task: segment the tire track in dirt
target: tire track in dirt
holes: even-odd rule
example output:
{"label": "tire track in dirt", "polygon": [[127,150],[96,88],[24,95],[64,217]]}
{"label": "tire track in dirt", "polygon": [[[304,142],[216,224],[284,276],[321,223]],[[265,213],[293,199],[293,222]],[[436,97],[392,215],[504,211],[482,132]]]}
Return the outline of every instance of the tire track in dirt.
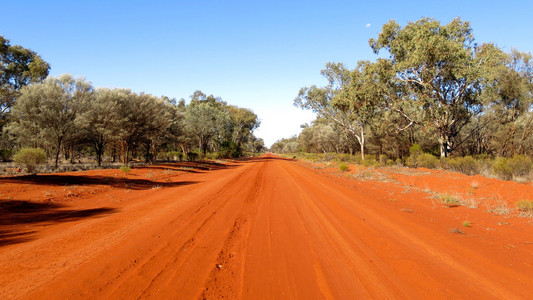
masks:
{"label": "tire track in dirt", "polygon": [[[146,282],[146,277],[155,276],[153,272],[161,266],[162,262],[166,262],[176,245],[175,243],[181,243],[183,251],[192,248],[196,239],[190,238],[184,242],[182,235],[185,227],[185,236],[193,236],[203,231],[208,233],[210,229],[205,229],[205,224],[220,212],[230,199],[226,194],[232,194],[231,189],[235,189],[235,184],[241,181],[251,165],[238,168],[238,172],[229,172],[229,176],[218,177],[206,187],[198,186],[194,188],[188,188],[189,195],[185,194],[177,197],[184,198],[183,202],[193,203],[189,209],[177,215],[172,215],[174,201],[158,210],[156,199],[142,205],[141,208],[152,210],[141,228],[131,231],[121,228],[120,232],[127,236],[122,238],[123,242],[108,248],[106,253],[100,253],[84,263],[87,267],[75,268],[55,281],[60,287],[48,290],[51,296],[60,294],[69,297],[76,294],[69,294],[69,286],[61,283],[70,278],[69,282],[76,281],[86,286],[74,292],[80,297],[85,297],[96,294],[107,295],[121,295],[126,289],[131,296],[133,291],[140,294],[143,290],[141,282]],[[86,278],[95,273],[94,266],[101,269],[91,282],[87,283],[79,277],[78,273],[87,274]],[[161,190],[162,198],[176,198],[175,192],[183,189]],[[98,245],[92,245],[91,249],[98,253]],[[196,253],[192,250],[184,253]],[[47,293],[39,290],[38,294]],[[178,210],[183,205],[177,205]],[[130,241],[127,237],[134,237]],[[200,246],[205,248],[205,244]]]}
{"label": "tire track in dirt", "polygon": [[[409,223],[402,215],[394,214],[367,197],[377,192],[370,191],[364,196],[353,189],[349,189],[300,167],[284,166],[294,180],[295,185],[300,187],[302,194],[308,193],[308,188],[314,185],[315,189],[310,197],[313,211],[335,241],[342,244],[340,249],[351,252],[351,259],[360,256],[364,259],[355,263],[359,270],[366,269],[364,273],[358,274],[358,278],[372,279],[365,283],[366,288],[378,290],[378,294],[370,293],[370,297],[387,298],[405,298],[401,294],[391,295],[383,294],[385,288],[403,290],[404,295],[425,294],[420,287],[420,282],[427,282],[445,298],[455,293],[457,297],[465,297],[465,290],[477,296],[490,294],[496,299],[519,299],[521,293],[517,293],[508,288],[518,278],[527,278],[526,274],[517,273],[512,270],[499,266],[498,262],[481,256],[474,251],[464,248],[458,243],[450,241],[448,232],[438,233],[432,232],[419,224]],[[402,267],[401,273],[391,268],[396,263],[388,258],[386,252],[402,254],[393,256],[395,260],[404,259],[410,260],[411,268]],[[403,280],[410,277],[424,279],[425,281]],[[363,261],[373,262],[365,269]],[[380,237],[385,237],[380,244],[374,241]],[[502,283],[502,277],[507,279],[507,284]],[[436,295],[427,294],[428,297],[435,298]],[[377,276],[371,276],[372,271]]]}
{"label": "tire track in dirt", "polygon": [[254,218],[255,212],[257,211],[258,197],[265,187],[264,174],[265,162],[262,162],[260,167],[251,183],[251,188],[245,198],[240,211],[236,218],[231,230],[225,240],[223,246],[218,255],[216,265],[212,270],[205,284],[205,288],[200,297],[202,299],[211,299],[218,298],[233,299],[242,297],[243,283],[243,269],[246,259],[246,245],[250,229],[250,223]]}
{"label": "tire track in dirt", "polygon": [[290,161],[266,156],[237,163],[234,168],[199,174],[187,174],[187,179],[199,184],[124,194],[128,202],[118,213],[95,219],[77,221],[71,226],[61,226],[49,236],[24,244],[13,245],[0,256],[0,270],[8,270],[9,274],[0,274],[0,297],[4,299],[18,298],[79,299],[221,299],[394,299],[417,298],[429,299],[462,298],[526,299],[532,294],[530,269],[516,269],[475,246],[476,240],[462,243],[467,237],[452,234],[434,224],[421,223],[414,214],[407,214],[384,204],[388,194],[369,185],[351,185],[336,178],[325,176]]}

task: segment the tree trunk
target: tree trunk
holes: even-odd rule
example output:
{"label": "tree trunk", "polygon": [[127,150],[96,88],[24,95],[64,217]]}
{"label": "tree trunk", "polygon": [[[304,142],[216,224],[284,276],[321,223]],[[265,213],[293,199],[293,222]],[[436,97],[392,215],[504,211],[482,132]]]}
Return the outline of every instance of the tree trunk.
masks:
{"label": "tree trunk", "polygon": [[361,136],[360,142],[361,150],[361,156],[363,162],[365,159],[365,141],[364,128],[362,127],[360,128]]}
{"label": "tree trunk", "polygon": [[98,141],[94,143],[97,159],[97,163],[100,168],[102,160],[104,144],[102,141]]}
{"label": "tree trunk", "polygon": [[440,158],[445,158],[448,156],[449,138],[445,132],[446,131],[441,131],[441,135],[439,139],[440,153]]}
{"label": "tree trunk", "polygon": [[60,153],[62,141],[62,137],[60,138],[58,138],[58,142],[56,154],[55,162],[55,166],[56,170],[58,168],[58,164]]}

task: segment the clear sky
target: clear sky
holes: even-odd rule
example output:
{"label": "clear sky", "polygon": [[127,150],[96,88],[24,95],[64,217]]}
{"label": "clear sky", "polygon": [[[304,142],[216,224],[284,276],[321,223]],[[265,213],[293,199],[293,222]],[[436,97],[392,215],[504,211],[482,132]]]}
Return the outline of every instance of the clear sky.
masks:
{"label": "clear sky", "polygon": [[292,103],[300,88],[314,84],[325,85],[320,71],[328,61],[341,62],[352,68],[359,59],[376,59],[368,45],[368,39],[377,37],[383,24],[393,18],[402,25],[427,16],[446,23],[457,17],[470,22],[477,42],[494,42],[506,51],[515,48],[521,51],[533,52],[533,1],[478,1],[474,0],[424,1],[226,1],[156,1],[71,1],[24,1],[0,0],[0,34],[15,44],[34,50],[51,65],[51,75],[56,76],[65,73],[86,77],[96,87],[121,87],[160,96],[188,99],[196,89],[220,97],[228,103],[252,109],[263,121],[256,133],[269,146],[277,139],[300,133],[300,125],[315,119],[313,114],[294,107]]}

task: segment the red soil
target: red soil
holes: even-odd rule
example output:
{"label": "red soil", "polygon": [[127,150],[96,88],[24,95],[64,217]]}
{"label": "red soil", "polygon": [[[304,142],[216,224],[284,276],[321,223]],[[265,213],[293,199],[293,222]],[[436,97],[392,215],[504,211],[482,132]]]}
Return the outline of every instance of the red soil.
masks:
{"label": "red soil", "polygon": [[[500,217],[486,210],[505,203],[512,209],[516,200],[532,199],[533,186],[453,173],[414,169],[410,176],[401,170],[389,169],[362,176],[364,170],[353,170],[350,180],[335,170],[314,169],[301,163],[269,156],[221,164],[203,163],[173,164],[135,169],[125,177],[119,170],[105,170],[24,177],[0,178],[0,298],[93,299],[146,298],[169,299],[213,298],[248,299],[304,299],[419,298],[423,299],[460,298],[529,299],[533,293],[533,218],[518,217],[516,210]],[[443,193],[455,195],[468,205],[450,208],[443,205],[435,196]],[[471,227],[462,226],[463,221],[470,221]]]}

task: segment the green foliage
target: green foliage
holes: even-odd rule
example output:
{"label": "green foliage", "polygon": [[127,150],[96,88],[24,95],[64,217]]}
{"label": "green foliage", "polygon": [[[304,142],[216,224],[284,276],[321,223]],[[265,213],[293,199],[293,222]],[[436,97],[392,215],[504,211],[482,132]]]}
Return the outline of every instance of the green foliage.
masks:
{"label": "green foliage", "polygon": [[13,154],[13,151],[9,149],[0,149],[0,161],[1,161],[5,162],[10,160]]}
{"label": "green foliage", "polygon": [[345,163],[340,163],[339,165],[339,169],[343,172],[345,172],[349,170],[349,166]]}
{"label": "green foliage", "polygon": [[90,99],[93,87],[90,84],[82,79],[75,79],[70,75],[63,75],[59,78],[51,77],[47,78],[45,82],[26,86],[21,90],[21,94],[12,108],[11,112],[11,116],[13,120],[8,127],[9,132],[15,135],[21,144],[31,145],[36,144],[45,147],[52,147],[55,151],[55,166],[57,169],[61,146],[70,141],[76,131],[76,118],[85,110]]}
{"label": "green foliage", "polygon": [[423,153],[421,148],[420,145],[416,144],[413,144],[409,149],[410,156],[406,159],[406,165],[409,167],[414,167],[414,168],[418,167],[418,159],[419,155]]}
{"label": "green foliage", "polygon": [[120,169],[124,174],[126,176],[131,170],[131,168],[129,166],[125,165],[123,166],[121,166]]}
{"label": "green foliage", "polygon": [[462,225],[465,227],[471,227],[472,226],[470,222],[468,221],[463,221]]}
{"label": "green foliage", "polygon": [[410,155],[415,156],[417,156],[423,153],[421,146],[418,144],[413,144],[409,149],[409,151]]}
{"label": "green foliage", "polygon": [[46,153],[43,149],[39,148],[21,148],[13,157],[14,162],[18,164],[25,164],[28,173],[33,173],[35,169],[36,165],[40,164],[45,163],[47,158]]}
{"label": "green foliage", "polygon": [[531,157],[524,155],[516,155],[509,159],[507,160],[508,166],[512,174],[515,178],[518,177],[524,177],[529,175],[531,171],[532,167],[532,162]]}
{"label": "green foliage", "polygon": [[421,146],[417,144],[413,144],[409,150],[410,156],[406,160],[406,165],[410,167],[421,167],[433,169],[438,167],[440,163],[439,159],[431,154],[423,152]]}
{"label": "green foliage", "polygon": [[379,161],[373,158],[368,157],[363,161],[361,163],[362,165],[368,167],[379,167],[380,165]]}
{"label": "green foliage", "polygon": [[432,169],[434,169],[438,167],[440,163],[440,160],[436,157],[431,154],[427,153],[423,153],[418,156],[416,160],[418,168],[419,167],[427,168]]}
{"label": "green foliage", "polygon": [[445,162],[449,168],[455,171],[463,173],[468,175],[472,175],[479,174],[480,170],[480,162],[479,162],[471,156],[467,156],[463,157],[455,157],[447,159]]}
{"label": "green foliage", "polygon": [[226,141],[222,143],[220,150],[218,153],[218,157],[216,158],[236,158],[242,156],[242,152],[240,148],[239,148],[237,144],[231,141]]}
{"label": "green foliage", "polygon": [[[410,22],[402,28],[396,21],[392,20],[383,26],[382,30],[377,39],[370,39],[370,45],[376,54],[385,49],[390,57],[390,70],[392,74],[389,78],[397,83],[405,97],[392,97],[393,101],[392,106],[396,108],[398,113],[414,124],[415,121],[435,130],[440,145],[441,157],[445,157],[454,146],[453,139],[457,137],[463,127],[456,124],[467,123],[471,116],[480,110],[482,89],[479,88],[485,77],[497,63],[497,53],[502,51],[491,45],[483,45],[476,51],[477,46],[474,41],[470,24],[462,21],[458,18],[445,25],[433,19],[424,18],[414,22]],[[418,107],[423,107],[425,112],[422,118],[414,114],[409,114],[403,109],[407,104],[415,102]],[[450,90],[462,92],[449,94]],[[441,98],[445,95],[446,99]]]}
{"label": "green foliage", "polygon": [[0,133],[8,118],[10,110],[19,94],[19,90],[23,87],[31,83],[39,82],[47,77],[50,67],[36,52],[18,45],[10,45],[10,41],[2,36],[0,36]]}
{"label": "green foliage", "polygon": [[507,158],[501,157],[497,157],[499,158],[496,158],[492,166],[492,170],[494,174],[498,176],[500,178],[506,180],[511,180],[512,178],[512,171]]}
{"label": "green foliage", "polygon": [[198,139],[200,143],[200,148],[204,155],[206,154],[211,140],[216,134],[221,132],[229,120],[228,112],[222,109],[223,103],[213,100],[214,101],[204,100],[198,100],[187,106],[185,113],[185,122],[187,131]]}

